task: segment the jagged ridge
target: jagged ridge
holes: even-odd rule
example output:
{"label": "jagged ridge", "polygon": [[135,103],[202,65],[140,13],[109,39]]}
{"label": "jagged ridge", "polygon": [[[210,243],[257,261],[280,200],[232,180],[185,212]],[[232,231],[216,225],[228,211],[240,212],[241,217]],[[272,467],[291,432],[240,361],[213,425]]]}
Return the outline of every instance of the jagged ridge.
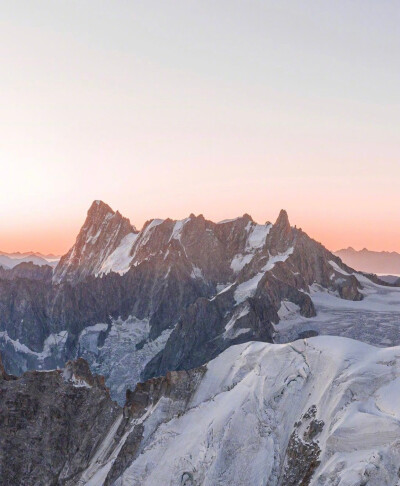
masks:
{"label": "jagged ridge", "polygon": [[[53,281],[18,278],[12,281],[0,280],[0,344],[9,372],[18,373],[30,368],[55,368],[68,359],[81,355],[112,382],[113,392],[121,401],[124,386],[132,386],[140,379],[165,374],[168,370],[185,369],[200,366],[231,345],[251,340],[273,342],[281,307],[284,302],[294,306],[302,316],[311,317],[316,314],[309,288],[316,284],[349,300],[362,300],[361,286],[351,270],[321,245],[310,238],[299,229],[291,227],[286,212],[282,210],[275,224],[258,225],[248,214],[234,220],[217,223],[192,215],[182,221],[154,220],[147,222],[139,233],[128,220],[100,201],[94,201],[73,248],[61,260],[54,273]],[[122,363],[130,363],[137,371],[129,377]],[[122,364],[120,369],[113,366],[115,361]],[[117,338],[122,332],[124,339]]]}

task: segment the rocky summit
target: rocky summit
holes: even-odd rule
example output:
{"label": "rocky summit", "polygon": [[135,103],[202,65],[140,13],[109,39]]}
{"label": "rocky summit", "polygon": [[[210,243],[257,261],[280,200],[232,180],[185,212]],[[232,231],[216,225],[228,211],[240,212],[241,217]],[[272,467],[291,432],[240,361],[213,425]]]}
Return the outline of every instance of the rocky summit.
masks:
{"label": "rocky summit", "polygon": [[291,226],[286,211],[281,211],[275,223],[258,224],[248,215],[216,223],[192,214],[182,221],[152,219],[138,232],[130,221],[101,201],[94,201],[73,247],[61,258],[53,273],[50,267],[36,267],[31,263],[0,273],[0,347],[7,370],[17,375],[31,369],[47,370],[62,367],[65,361],[81,356],[87,359],[94,371],[105,376],[113,397],[123,402],[126,387],[134,387],[138,381],[171,371],[201,366],[231,345],[254,340],[274,342],[279,331],[278,325],[286,308],[305,318],[313,318],[316,314],[312,293],[317,287],[343,300],[358,301],[363,300],[362,285],[354,271],[300,229]]}
{"label": "rocky summit", "polygon": [[78,235],[74,245],[67,254],[62,257],[54,272],[53,278],[54,282],[70,281],[75,282],[83,280],[88,276],[99,273],[107,259],[118,248],[128,235],[134,235],[137,233],[134,227],[130,223],[129,219],[123,217],[118,211],[114,212],[108,205],[101,201],[95,200],[88,211],[86,220]]}

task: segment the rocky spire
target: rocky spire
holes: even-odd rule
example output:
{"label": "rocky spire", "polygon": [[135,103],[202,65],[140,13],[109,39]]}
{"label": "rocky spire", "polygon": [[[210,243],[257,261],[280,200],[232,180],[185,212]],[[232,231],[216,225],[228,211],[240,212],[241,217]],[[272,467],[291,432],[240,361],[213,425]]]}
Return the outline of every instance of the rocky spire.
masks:
{"label": "rocky spire", "polygon": [[102,215],[109,213],[115,214],[111,207],[102,201],[100,200],[95,200],[91,205],[87,213],[87,217],[92,217],[98,214],[104,214]]}
{"label": "rocky spire", "polygon": [[85,222],[78,235],[74,245],[67,254],[62,257],[54,272],[53,281],[57,283],[66,280],[72,282],[76,282],[100,270],[102,264],[105,260],[119,245],[124,237],[131,233],[136,233],[137,231],[127,218],[123,217],[118,211],[114,212],[111,207],[99,200],[95,200],[92,204],[88,211]]}
{"label": "rocky spire", "polygon": [[293,239],[292,229],[290,225],[288,215],[286,211],[282,209],[279,214],[277,219],[271,230],[270,235],[269,241],[270,253],[273,255],[284,252],[292,245]]}
{"label": "rocky spire", "polygon": [[282,209],[279,214],[274,226],[282,231],[288,232],[287,231],[291,229],[290,228],[290,224],[287,212],[286,210]]}

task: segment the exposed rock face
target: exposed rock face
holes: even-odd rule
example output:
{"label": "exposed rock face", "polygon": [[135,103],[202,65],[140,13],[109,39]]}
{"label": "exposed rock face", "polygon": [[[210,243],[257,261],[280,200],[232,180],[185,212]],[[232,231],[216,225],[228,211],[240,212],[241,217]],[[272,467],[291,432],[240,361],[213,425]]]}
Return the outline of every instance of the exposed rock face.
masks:
{"label": "exposed rock face", "polygon": [[42,372],[30,371],[17,379],[0,379],[0,475],[2,484],[11,486],[47,484],[76,485],[82,470],[87,467],[96,448],[120,413],[120,409],[111,399],[100,378],[91,376],[88,366],[79,361],[68,365],[75,372],[85,370],[77,379],[66,379],[61,371]]}
{"label": "exposed rock face", "polygon": [[63,377],[65,381],[74,383],[75,385],[80,386],[98,387],[107,391],[107,389],[105,386],[105,381],[103,376],[99,375],[92,375],[88,363],[83,358],[79,358],[76,360],[67,362],[63,371]]}
{"label": "exposed rock face", "polygon": [[322,431],[324,426],[324,422],[315,418],[317,411],[317,407],[313,404],[303,416],[300,421],[294,424],[294,430],[291,435],[286,451],[285,463],[283,476],[281,482],[282,486],[305,486],[309,485],[314,474],[320,463],[319,459],[322,451],[316,439]]}
{"label": "exposed rock face", "polygon": [[[358,300],[362,299],[361,286],[351,270],[336,257],[300,230],[290,226],[287,213],[282,210],[275,224],[257,225],[249,215],[219,223],[208,221],[202,216],[191,215],[183,221],[155,220],[147,222],[139,233],[123,216],[100,201],[94,201],[73,248],[60,260],[51,282],[44,268],[41,275],[25,270],[24,277],[10,278],[0,276],[0,346],[8,372],[18,374],[30,368],[50,369],[61,365],[68,359],[83,355],[98,372],[110,378],[116,361],[121,368],[116,370],[112,382],[112,391],[119,400],[124,396],[123,384],[133,386],[141,374],[143,379],[164,374],[168,371],[200,366],[231,345],[252,340],[273,341],[283,301],[297,308],[300,316],[311,317],[316,313],[310,290],[316,285],[345,299]],[[125,382],[129,362],[136,370],[130,383]],[[122,332],[124,339],[117,338]]]}
{"label": "exposed rock face", "polygon": [[9,381],[16,380],[17,378],[16,376],[10,375],[6,372],[3,364],[1,354],[0,357],[0,382],[3,381]]}
{"label": "exposed rock face", "polygon": [[[121,427],[123,431],[130,430],[104,482],[104,486],[110,486],[116,482],[142,451],[145,439],[144,429],[142,418],[150,410],[157,407],[162,403],[166,405],[163,416],[153,426],[159,427],[162,422],[166,422],[175,416],[184,413],[206,370],[206,366],[194,370],[168,372],[165,377],[154,378],[144,383],[139,383],[133,392],[128,389],[124,411],[124,416],[129,424],[133,424],[130,429],[125,424]],[[121,437],[121,430],[117,434]]]}
{"label": "exposed rock face", "polygon": [[172,333],[165,347],[146,367],[143,376],[148,377],[164,374],[171,369],[186,369],[199,366],[205,362],[204,355],[210,360],[232,344],[254,340],[273,342],[274,326],[279,320],[278,311],[283,300],[289,301],[298,306],[301,315],[307,317],[315,317],[315,309],[311,298],[307,293],[312,285],[317,284],[324,288],[337,292],[343,298],[354,300],[362,300],[362,295],[359,290],[361,286],[355,277],[347,273],[348,267],[340,268],[341,262],[323,247],[301,231],[290,227],[286,211],[282,211],[266,237],[263,247],[237,275],[234,283],[210,299],[199,299],[184,311],[178,324]]}
{"label": "exposed rock face", "polygon": [[202,377],[206,371],[206,366],[185,371],[173,371],[169,372],[164,376],[150,379],[145,382],[136,384],[135,391],[127,390],[124,411],[125,416],[136,418],[140,417],[148,408],[153,406],[162,398],[167,398],[187,404]]}
{"label": "exposed rock face", "polygon": [[120,244],[124,237],[132,233],[136,233],[135,229],[130,223],[129,219],[123,217],[119,212],[115,212],[106,204],[101,201],[94,201],[87,214],[87,218],[80,232],[74,245],[67,254],[62,257],[55,270],[53,279],[56,284],[62,281],[71,281],[75,283],[84,279],[89,276],[99,272],[103,263],[107,258]]}

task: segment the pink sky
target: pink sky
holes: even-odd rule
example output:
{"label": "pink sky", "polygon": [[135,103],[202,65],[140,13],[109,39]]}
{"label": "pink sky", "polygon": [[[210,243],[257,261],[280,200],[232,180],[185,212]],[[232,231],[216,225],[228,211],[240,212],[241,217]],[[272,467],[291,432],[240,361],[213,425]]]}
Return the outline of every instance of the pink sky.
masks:
{"label": "pink sky", "polygon": [[257,221],[274,220],[282,207],[288,211],[291,221],[331,249],[349,247],[400,251],[400,12],[397,1],[307,2],[307,7],[298,1],[276,2],[165,2],[153,0],[146,2],[89,2],[74,2],[12,2],[2,11],[0,52],[3,68],[0,84],[2,96],[0,124],[0,251],[31,250],[64,253],[72,244],[93,199],[101,199],[128,217],[139,229],[146,219],[157,217],[183,218],[192,212],[216,221],[248,213]]}

